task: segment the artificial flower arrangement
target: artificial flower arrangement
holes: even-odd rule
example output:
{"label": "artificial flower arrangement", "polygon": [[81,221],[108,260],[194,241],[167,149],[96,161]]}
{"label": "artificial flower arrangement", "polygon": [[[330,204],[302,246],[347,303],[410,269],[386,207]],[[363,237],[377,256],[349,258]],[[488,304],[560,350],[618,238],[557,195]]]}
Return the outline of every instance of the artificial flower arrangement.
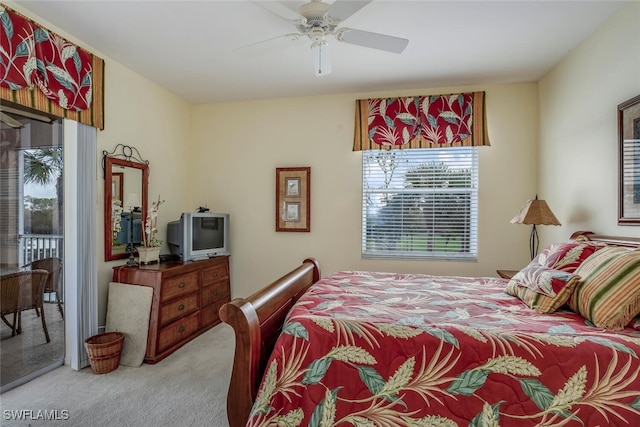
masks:
{"label": "artificial flower arrangement", "polygon": [[159,194],[157,201],[152,202],[151,207],[149,208],[145,223],[145,227],[142,240],[142,247],[160,247],[164,241],[157,238],[158,228],[157,229],[158,212],[160,205],[166,201],[161,199]]}
{"label": "artificial flower arrangement", "polygon": [[122,204],[121,200],[113,199],[112,202],[112,213],[113,245],[119,245],[120,243],[117,236],[120,231],[122,231],[121,220],[121,215],[123,211]]}

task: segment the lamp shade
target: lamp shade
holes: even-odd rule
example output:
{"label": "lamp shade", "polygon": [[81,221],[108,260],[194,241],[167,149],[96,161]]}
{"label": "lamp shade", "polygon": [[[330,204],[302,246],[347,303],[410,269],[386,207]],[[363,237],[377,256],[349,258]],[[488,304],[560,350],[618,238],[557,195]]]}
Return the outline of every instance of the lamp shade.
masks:
{"label": "lamp shade", "polygon": [[140,207],[141,205],[139,197],[137,193],[129,193],[126,202],[125,206],[129,207],[131,210],[137,207]]}
{"label": "lamp shade", "polygon": [[533,200],[528,200],[526,204],[521,209],[518,215],[517,215],[510,221],[511,223],[541,225],[562,225],[552,212],[545,200],[541,200],[537,198]]}

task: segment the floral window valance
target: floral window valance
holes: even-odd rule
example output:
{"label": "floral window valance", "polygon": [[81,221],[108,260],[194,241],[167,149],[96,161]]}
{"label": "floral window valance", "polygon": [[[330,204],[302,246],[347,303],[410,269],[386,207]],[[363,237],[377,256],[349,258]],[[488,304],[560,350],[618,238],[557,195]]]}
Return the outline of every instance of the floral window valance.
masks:
{"label": "floral window valance", "polygon": [[103,73],[104,61],[0,3],[0,98],[61,117],[65,117],[103,129]]}
{"label": "floral window valance", "polygon": [[462,146],[490,146],[486,126],[484,92],[393,98],[364,99],[356,101],[356,117],[354,151],[377,149],[417,148],[438,148]]}

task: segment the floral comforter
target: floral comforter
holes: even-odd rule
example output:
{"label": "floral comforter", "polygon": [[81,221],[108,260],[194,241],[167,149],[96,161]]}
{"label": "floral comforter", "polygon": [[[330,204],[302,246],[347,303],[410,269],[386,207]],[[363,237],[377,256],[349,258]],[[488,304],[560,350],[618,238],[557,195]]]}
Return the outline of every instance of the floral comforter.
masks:
{"label": "floral comforter", "polygon": [[582,317],[569,311],[541,314],[529,309],[518,299],[504,293],[506,279],[453,277],[369,272],[339,272],[321,279],[298,301],[290,313],[269,362],[247,426],[495,426],[640,426],[640,331],[629,328],[619,332],[607,332],[588,325]]}

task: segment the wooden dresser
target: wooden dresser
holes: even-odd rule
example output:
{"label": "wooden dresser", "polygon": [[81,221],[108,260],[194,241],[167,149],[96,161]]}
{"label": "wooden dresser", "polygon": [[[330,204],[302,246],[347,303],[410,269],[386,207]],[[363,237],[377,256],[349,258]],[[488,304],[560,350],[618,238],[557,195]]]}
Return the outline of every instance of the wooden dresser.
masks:
{"label": "wooden dresser", "polygon": [[117,266],[113,272],[113,282],[152,287],[153,292],[146,352],[144,362],[153,364],[158,362],[191,340],[220,322],[217,310],[230,299],[229,256],[222,256],[206,260],[189,262],[165,262],[137,267]]}

